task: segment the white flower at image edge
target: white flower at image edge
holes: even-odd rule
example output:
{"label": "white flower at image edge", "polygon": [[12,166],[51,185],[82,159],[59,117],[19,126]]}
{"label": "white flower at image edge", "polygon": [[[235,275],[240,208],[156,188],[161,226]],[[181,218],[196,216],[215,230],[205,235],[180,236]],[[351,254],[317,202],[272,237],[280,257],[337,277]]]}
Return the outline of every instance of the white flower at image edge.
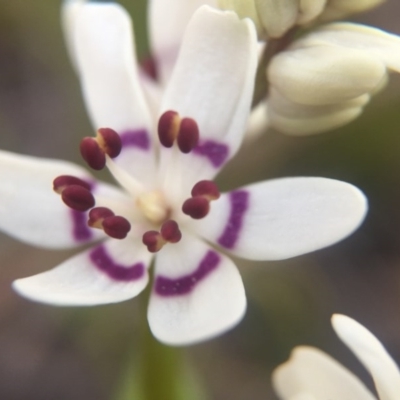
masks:
{"label": "white flower at image edge", "polygon": [[[86,3],[78,11],[71,35],[75,66],[80,79],[88,112],[95,130],[113,129],[122,144],[121,154],[113,159],[106,154],[106,166],[121,188],[100,182],[80,166],[65,161],[49,160],[0,152],[0,229],[28,244],[50,248],[71,248],[97,241],[95,245],[47,272],[15,281],[14,288],[19,294],[34,301],[63,306],[88,306],[118,302],[133,298],[145,288],[149,280],[148,269],[154,257],[153,285],[148,310],[149,325],[154,335],[162,342],[174,345],[190,344],[218,335],[236,325],[244,315],[246,302],[243,284],[236,266],[220,249],[233,255],[254,260],[278,260],[296,256],[328,246],[346,237],[358,227],[364,218],[367,207],[364,195],[352,185],[331,179],[302,177],[279,179],[252,184],[227,193],[215,193],[212,180],[224,165],[234,156],[241,144],[250,110],[257,60],[257,40],[253,24],[247,20],[239,20],[235,13],[218,11],[206,6],[197,10],[187,27],[175,66],[164,92],[157,118],[153,118],[140,83],[129,16],[121,6],[113,3]],[[72,208],[67,207],[51,187],[55,177],[64,183],[57,190]],[[76,210],[89,199],[94,200],[86,212]],[[163,228],[173,221],[172,237]],[[156,240],[155,250],[149,251],[152,246],[146,235]],[[116,233],[105,222],[116,221]],[[97,148],[99,137],[87,140]],[[171,140],[169,148],[160,144],[166,139]],[[198,141],[192,142],[193,132],[198,131]],[[190,210],[183,212],[182,207],[188,203]],[[71,179],[79,184],[69,186]]]}
{"label": "white flower at image edge", "polygon": [[[378,399],[370,391],[356,376],[327,354],[316,348],[305,346],[301,346],[294,349],[289,360],[277,368],[273,374],[273,386],[279,397],[284,400],[374,400]],[[400,372],[398,367],[379,340],[369,331],[355,320],[343,315],[335,314],[332,318],[332,325],[337,335],[351,350],[372,376],[379,400],[398,400],[400,396]]]}

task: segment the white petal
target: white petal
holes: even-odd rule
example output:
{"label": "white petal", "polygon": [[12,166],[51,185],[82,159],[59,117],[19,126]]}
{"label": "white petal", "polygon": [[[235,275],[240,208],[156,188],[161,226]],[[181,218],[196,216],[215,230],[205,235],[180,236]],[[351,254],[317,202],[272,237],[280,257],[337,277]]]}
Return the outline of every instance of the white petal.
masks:
{"label": "white petal", "polygon": [[141,243],[127,239],[120,241],[111,239],[98,246],[85,251],[67,260],[52,270],[30,277],[16,280],[13,285],[14,289],[21,295],[31,300],[59,306],[89,306],[119,302],[135,297],[144,289],[148,281],[148,275],[147,268],[151,259],[151,255]]}
{"label": "white petal", "polygon": [[170,76],[176,61],[183,36],[187,25],[194,12],[202,5],[216,6],[217,0],[150,0],[149,5],[149,19],[150,37],[153,54],[156,58],[158,71],[160,74],[161,82],[166,83]]}
{"label": "white petal", "polygon": [[400,37],[396,35],[388,33],[380,29],[353,23],[331,23],[323,26],[302,38],[294,42],[291,48],[307,47],[312,45],[327,44],[359,50],[362,50],[381,61],[385,64],[387,68],[395,71],[400,72]]}
{"label": "white petal", "polygon": [[58,194],[53,191],[53,180],[59,175],[72,175],[90,182],[94,179],[82,168],[74,164],[59,160],[42,159],[0,151],[0,229],[12,236],[20,240],[35,246],[53,248],[65,248],[72,247],[89,242],[99,237],[98,233],[87,227],[87,214],[72,210],[65,205]]}
{"label": "white petal", "polygon": [[[162,106],[162,111],[175,110],[183,117],[190,117],[197,121],[200,132],[200,143],[189,155],[181,154],[179,172],[184,174],[183,179],[191,183],[198,180],[212,177],[236,152],[242,141],[250,110],[257,59],[257,41],[254,25],[248,20],[241,21],[233,12],[222,12],[203,5],[194,15],[187,28],[177,63],[166,91]],[[162,154],[171,151],[165,148]],[[160,168],[165,169],[164,165]]]}
{"label": "white petal", "polygon": [[154,177],[155,164],[152,139],[152,125],[151,116],[144,97],[136,64],[134,42],[132,35],[132,26],[129,16],[122,7],[114,3],[88,3],[81,7],[75,24],[76,28],[74,37],[76,54],[84,97],[94,128],[109,127],[117,131],[121,136],[123,144],[122,154],[115,160],[134,176],[145,182]]}
{"label": "white petal", "polygon": [[180,243],[167,245],[157,254],[155,268],[155,282],[149,305],[148,316],[150,327],[155,337],[162,342],[173,345],[186,345],[205,340],[223,333],[234,326],[242,319],[246,306],[246,300],[242,281],[239,272],[231,260],[212,249],[204,243],[184,232]]}
{"label": "white petal", "polygon": [[61,21],[65,40],[70,59],[74,67],[77,69],[77,64],[75,50],[74,39],[75,25],[77,17],[82,5],[86,3],[86,0],[66,0],[62,2],[61,15]]}
{"label": "white petal", "polygon": [[380,400],[398,400],[400,392],[400,373],[399,368],[378,339],[369,331],[355,320],[343,315],[335,314],[332,318],[332,324],[338,336],[354,353],[370,373],[373,378]]}
{"label": "white petal", "polygon": [[335,360],[323,352],[315,348],[305,346],[301,346],[294,349],[289,360],[280,366],[273,372],[272,381],[274,389],[278,395],[283,400],[320,400],[324,399],[335,400],[377,400],[355,375]]}
{"label": "white petal", "polygon": [[212,204],[210,214],[202,220],[193,223],[193,228],[207,239],[216,243],[241,257],[257,260],[274,260],[290,258],[326,247],[339,241],[351,234],[362,222],[366,214],[367,206],[365,197],[358,189],[351,185],[340,181],[322,178],[298,177],[266,181],[247,186],[226,194]]}

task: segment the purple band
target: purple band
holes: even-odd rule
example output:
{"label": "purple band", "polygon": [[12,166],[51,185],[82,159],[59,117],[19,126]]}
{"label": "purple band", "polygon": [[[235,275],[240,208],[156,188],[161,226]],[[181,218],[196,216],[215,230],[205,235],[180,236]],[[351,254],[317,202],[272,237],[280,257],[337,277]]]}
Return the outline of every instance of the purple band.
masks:
{"label": "purple band", "polygon": [[230,205],[230,213],[228,221],[223,232],[217,241],[220,245],[224,247],[229,249],[233,249],[236,244],[243,226],[243,222],[244,216],[248,208],[249,204],[249,192],[242,190],[237,190],[229,193]]}
{"label": "purple band", "polygon": [[93,238],[93,233],[87,224],[88,217],[86,212],[82,212],[70,209],[70,213],[72,221],[72,235],[76,242],[85,242]]}
{"label": "purple band", "polygon": [[227,158],[229,153],[229,149],[227,145],[209,140],[207,140],[198,144],[196,148],[193,149],[193,153],[197,155],[203,156],[207,158],[215,168],[219,168],[223,165]]}
{"label": "purple band", "polygon": [[124,132],[120,134],[122,145],[124,147],[136,147],[141,149],[146,150],[150,149],[150,139],[147,130],[143,129],[137,130],[129,130]]}
{"label": "purple band", "polygon": [[195,271],[191,274],[176,279],[172,279],[162,276],[158,276],[156,277],[154,289],[158,295],[167,297],[184,295],[191,292],[198,283],[217,267],[221,260],[220,254],[210,250],[206,254]]}
{"label": "purple band", "polygon": [[110,256],[103,245],[100,245],[92,250],[90,253],[90,259],[97,268],[101,271],[108,275],[108,277],[114,280],[127,282],[137,280],[143,276],[145,271],[145,267],[143,263],[137,263],[133,265],[128,267],[121,265],[117,264]]}

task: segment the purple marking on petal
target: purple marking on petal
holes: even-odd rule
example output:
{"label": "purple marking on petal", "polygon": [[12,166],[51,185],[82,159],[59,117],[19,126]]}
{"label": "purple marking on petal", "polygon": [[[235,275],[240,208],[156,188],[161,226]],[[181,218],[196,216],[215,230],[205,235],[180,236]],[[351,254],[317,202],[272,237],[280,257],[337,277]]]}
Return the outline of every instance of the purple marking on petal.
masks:
{"label": "purple marking on petal", "polygon": [[156,294],[163,296],[177,296],[184,295],[191,292],[198,283],[217,267],[221,260],[220,254],[210,250],[206,254],[195,271],[192,274],[186,275],[176,279],[172,279],[162,276],[157,276],[154,287]]}
{"label": "purple marking on petal", "polygon": [[217,241],[220,245],[226,248],[231,249],[235,246],[239,237],[240,232],[242,228],[244,215],[248,208],[249,204],[249,192],[244,190],[237,190],[229,193],[230,205],[230,213],[228,221],[223,232]]}
{"label": "purple marking on petal", "polygon": [[72,221],[72,230],[73,238],[78,242],[85,242],[93,238],[93,233],[87,224],[88,217],[86,212],[82,212],[70,209],[70,213]]}
{"label": "purple marking on petal", "polygon": [[215,168],[217,168],[223,165],[227,158],[229,153],[229,149],[227,145],[210,140],[207,140],[198,144],[197,147],[193,149],[193,153],[207,158]]}
{"label": "purple marking on petal", "polygon": [[143,129],[137,130],[129,130],[124,132],[120,134],[122,145],[124,147],[135,147],[139,148],[143,150],[148,150],[150,147],[150,139],[147,130]]}
{"label": "purple marking on petal", "polygon": [[110,256],[102,244],[94,249],[90,253],[90,259],[98,269],[108,275],[112,279],[118,281],[126,281],[124,282],[133,281],[139,279],[143,276],[145,271],[145,267],[143,263],[137,263],[131,266],[125,266],[117,264]]}

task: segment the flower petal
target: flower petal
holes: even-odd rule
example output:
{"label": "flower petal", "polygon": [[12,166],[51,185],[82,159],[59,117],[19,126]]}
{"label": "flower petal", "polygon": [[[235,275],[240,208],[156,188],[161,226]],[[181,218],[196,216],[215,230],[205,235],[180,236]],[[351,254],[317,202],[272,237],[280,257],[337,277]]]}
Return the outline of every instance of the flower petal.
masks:
{"label": "flower petal", "polygon": [[135,297],[144,289],[148,281],[148,275],[147,268],[151,260],[151,255],[141,243],[129,239],[120,241],[116,240],[109,240],[98,246],[85,251],[67,260],[52,270],[30,277],[17,280],[13,283],[14,289],[21,295],[31,300],[61,306],[87,306],[119,302]]}
{"label": "flower petal", "polygon": [[[232,12],[223,12],[204,6],[196,11],[187,27],[177,62],[162,103],[162,111],[175,110],[183,117],[193,118],[199,126],[200,138],[198,146],[189,154],[178,153],[179,158],[176,162],[177,173],[183,174],[183,180],[190,183],[213,177],[218,171],[236,152],[242,141],[250,110],[258,53],[257,40],[254,25],[248,20],[241,20]],[[164,149],[161,155],[170,154],[171,149]],[[165,166],[170,160],[161,165],[161,170],[165,170]]]}
{"label": "flower petal", "polygon": [[173,345],[186,345],[201,341],[218,335],[230,329],[240,321],[244,314],[246,306],[246,300],[243,284],[238,270],[230,259],[212,249],[204,243],[184,232],[182,239],[178,244],[166,245],[156,257],[154,286],[149,305],[148,316],[150,327],[155,337],[162,342]]}
{"label": "flower petal", "polygon": [[149,19],[150,37],[153,56],[156,58],[158,71],[160,75],[161,82],[166,83],[170,76],[176,61],[181,43],[187,24],[194,13],[200,6],[204,5],[217,6],[217,0],[150,0],[149,5]]}
{"label": "flower petal", "polygon": [[135,57],[134,41],[132,35],[132,26],[129,16],[122,7],[114,3],[87,3],[80,8],[75,24],[74,44],[84,97],[94,128],[108,127],[113,129],[121,135],[123,146],[121,154],[115,160],[142,182],[146,182],[154,177],[155,161],[153,150],[152,129],[153,129],[151,117],[141,85]]}
{"label": "flower petal", "polygon": [[61,21],[65,40],[70,59],[73,65],[77,70],[77,66],[75,50],[74,39],[75,26],[76,20],[82,5],[86,3],[87,0],[66,0],[62,2],[61,15]]}
{"label": "flower petal", "polygon": [[335,314],[332,318],[332,325],[340,339],[349,347],[369,372],[373,378],[380,400],[398,400],[400,391],[400,373],[399,368],[378,339],[369,331],[355,320],[343,315]]}
{"label": "flower petal", "polygon": [[51,248],[63,248],[74,247],[91,241],[103,236],[87,227],[85,213],[72,210],[65,205],[59,196],[53,190],[53,180],[60,175],[73,175],[92,183],[93,178],[82,168],[74,164],[59,160],[42,159],[0,151],[0,195],[1,199],[0,212],[0,229],[12,236],[20,240],[35,246]]}
{"label": "flower petal", "polygon": [[352,185],[336,180],[321,178],[298,177],[266,181],[247,186],[226,194],[212,204],[210,214],[202,220],[193,222],[193,228],[205,238],[214,242],[241,257],[257,260],[275,260],[293,257],[326,247],[346,237],[358,227],[365,217],[367,205],[364,195]]}
{"label": "flower petal", "polygon": [[377,400],[356,376],[331,357],[323,352],[315,348],[306,346],[302,346],[294,349],[289,360],[285,363],[281,365],[273,372],[272,383],[275,391],[282,400],[319,400],[323,399],[336,400],[342,400],[346,399],[357,400]]}

